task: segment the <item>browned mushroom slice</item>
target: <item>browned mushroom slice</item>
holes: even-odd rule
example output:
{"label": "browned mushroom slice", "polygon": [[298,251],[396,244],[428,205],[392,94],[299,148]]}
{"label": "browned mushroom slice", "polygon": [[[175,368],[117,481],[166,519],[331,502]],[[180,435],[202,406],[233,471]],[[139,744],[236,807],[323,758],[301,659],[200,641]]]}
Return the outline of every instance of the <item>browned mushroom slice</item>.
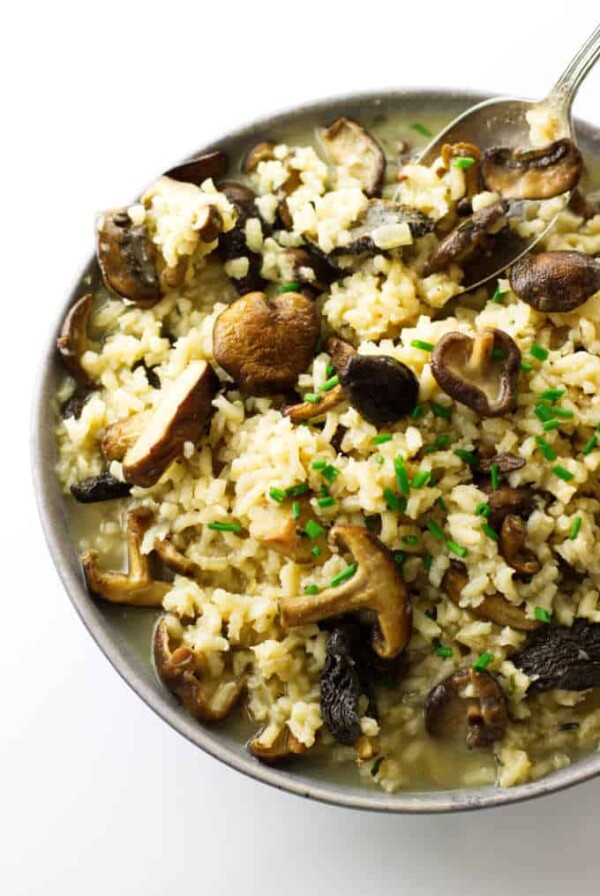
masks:
{"label": "browned mushroom slice", "polygon": [[331,529],[330,542],[338,544],[352,553],[356,568],[351,577],[314,595],[280,598],[280,617],[282,625],[286,628],[317,622],[348,613],[369,610],[376,614],[377,622],[373,630],[372,645],[374,650],[380,657],[391,658],[400,654],[408,642],[412,628],[412,611],[407,589],[399,569],[390,552],[377,537],[362,527],[350,525],[340,525]]}
{"label": "browned mushroom slice", "polygon": [[[492,595],[486,595],[478,606],[471,606],[464,608],[476,617],[503,626],[507,626],[520,631],[532,631],[537,629],[541,623],[527,617],[523,606],[516,606],[510,603],[499,593]],[[452,561],[443,578],[442,588],[447,597],[458,606],[460,606],[460,598],[463,588],[468,584],[469,578],[466,568],[463,564],[456,561]]]}
{"label": "browned mushroom slice", "polygon": [[346,398],[344,390],[341,385],[337,385],[332,389],[319,395],[317,402],[310,402],[306,401],[293,405],[282,406],[281,413],[285,416],[290,418],[293,423],[299,423],[319,417],[335,407],[339,406]]}
{"label": "browned mushroom slice", "polygon": [[532,550],[526,547],[527,528],[523,519],[519,515],[509,514],[503,520],[498,544],[500,553],[507,563],[519,573],[526,575],[533,575],[539,571],[540,565],[538,558]]}
{"label": "browned mushroom slice", "polygon": [[444,238],[424,267],[423,274],[427,276],[442,270],[452,263],[463,264],[467,262],[476,254],[486,249],[488,244],[492,242],[491,237],[499,232],[506,224],[506,215],[509,210],[509,204],[503,200],[483,208],[476,212],[469,218],[461,223]]}
{"label": "browned mushroom slice", "polygon": [[226,172],[228,165],[227,155],[223,151],[217,150],[193,158],[174,167],[165,172],[165,176],[180,182],[188,182],[199,186],[207,179],[216,179],[222,177]]}
{"label": "browned mushroom slice", "polygon": [[240,294],[262,289],[265,282],[261,275],[262,261],[261,255],[249,249],[246,240],[246,223],[251,218],[256,218],[260,220],[255,204],[255,194],[249,187],[238,182],[228,181],[220,184],[219,189],[227,198],[236,211],[237,215],[234,227],[220,236],[218,251],[221,258],[225,261],[241,258],[248,259],[248,271],[243,277],[231,278]]}
{"label": "browned mushroom slice", "polygon": [[488,456],[482,456],[481,450],[476,465],[476,470],[483,473],[490,473],[492,466],[497,467],[499,473],[507,473],[515,471],[522,468],[526,463],[525,459],[509,452],[490,453]]}
{"label": "browned mushroom slice", "polygon": [[[441,158],[446,168],[449,169],[454,165],[462,169],[465,181],[466,197],[469,199],[480,191],[480,172],[481,152],[478,146],[470,143],[462,142],[454,144],[443,144],[441,152]],[[462,159],[464,162],[455,162],[456,159]]]}
{"label": "browned mushroom slice", "polygon": [[214,354],[219,365],[246,391],[255,395],[269,395],[290,390],[296,383],[298,377],[309,365],[314,356],[319,333],[319,318],[313,301],[300,293],[290,291],[268,299],[263,293],[253,292],[239,298],[220,314],[214,325]]}
{"label": "browned mushroom slice", "polygon": [[583,164],[581,155],[571,139],[561,139],[543,148],[525,151],[512,150],[506,147],[492,148],[485,151],[481,168],[483,179],[487,188],[508,199],[547,199],[573,189],[577,184],[581,175]]}
{"label": "browned mushroom slice", "polygon": [[586,221],[592,218],[596,215],[600,214],[600,190],[596,190],[590,193],[585,194],[577,187],[573,192],[569,204],[568,208],[577,215],[581,216]]}
{"label": "browned mushroom slice", "polygon": [[508,721],[508,714],[506,702],[503,692],[495,678],[486,671],[480,671],[473,668],[461,668],[435,686],[427,696],[424,706],[424,721],[427,732],[434,737],[453,737],[466,731],[466,743],[469,748],[488,746],[503,737]]}
{"label": "browned mushroom slice", "polygon": [[483,417],[496,417],[508,414],[516,407],[518,380],[521,358],[519,349],[511,337],[502,330],[489,328],[481,331],[473,338],[457,331],[446,333],[437,343],[432,353],[431,364],[432,373],[438,384],[448,395],[469,407]]}
{"label": "browned mushroom slice", "polygon": [[109,426],[106,430],[100,444],[101,450],[105,458],[109,461],[121,461],[127,452],[138,439],[151,416],[152,411],[142,411],[132,415]]}
{"label": "browned mushroom slice", "polygon": [[161,297],[160,283],[156,267],[157,252],[145,225],[133,225],[126,208],[106,212],[99,217],[97,228],[97,257],[105,285],[110,290],[142,307],[149,307],[156,303]]}
{"label": "browned mushroom slice", "polygon": [[273,154],[276,144],[270,141],[262,141],[254,146],[247,155],[242,166],[242,170],[246,175],[254,172],[262,161],[268,161],[274,158]]}
{"label": "browned mushroom slice", "polygon": [[350,176],[360,182],[363,192],[369,197],[377,196],[381,189],[385,173],[385,155],[377,142],[359,123],[347,118],[339,118],[324,130],[322,137],[323,144],[333,164],[337,166],[343,166]]}
{"label": "browned mushroom slice", "polygon": [[569,312],[583,304],[600,289],[600,259],[575,251],[553,251],[526,256],[513,265],[509,274],[509,282],[514,293],[532,307],[540,311],[550,313]]}
{"label": "browned mushroom slice", "polygon": [[478,486],[489,494],[488,502],[490,508],[489,523],[496,531],[500,530],[503,522],[508,514],[515,514],[528,518],[534,507],[534,496],[532,490],[526,487],[514,488],[502,485],[497,489],[493,489],[489,484]]}
{"label": "browned mushroom slice", "polygon": [[149,557],[141,552],[141,545],[144,535],[152,521],[152,513],[144,507],[128,512],[127,521],[128,573],[99,570],[97,564],[97,554],[94,550],[84,553],[81,558],[87,586],[90,592],[112,603],[146,607],[157,607],[161,605],[166,594],[172,587],[171,583],[152,579]]}
{"label": "browned mushroom slice", "polygon": [[313,287],[319,292],[326,292],[333,281],[345,275],[343,270],[337,267],[327,255],[314,246],[307,245],[303,247],[287,249],[284,255],[285,262],[289,264],[292,281]]}
{"label": "browned mushroom slice", "polygon": [[62,325],[59,337],[57,339],[57,348],[62,361],[80,386],[89,386],[91,382],[90,377],[81,365],[81,358],[87,349],[88,336],[87,331],[88,323],[94,300],[90,293],[80,298],[69,310]]}
{"label": "browned mushroom slice", "polygon": [[248,748],[252,755],[263,762],[270,764],[276,763],[294,756],[303,755],[308,752],[308,747],[299,741],[291,732],[286,725],[275,739],[272,744],[268,745],[261,743],[260,734],[252,739],[248,744]]}
{"label": "browned mushroom slice", "polygon": [[70,490],[75,500],[81,503],[95,503],[127,497],[131,491],[131,484],[122,481],[113,476],[109,471],[105,471],[99,475],[88,477],[71,485]]}
{"label": "browned mushroom slice", "polygon": [[181,456],[186,442],[197,443],[201,436],[212,407],[212,400],[218,387],[217,377],[207,361],[190,361],[183,372],[168,389],[152,413],[138,438],[126,454],[123,461],[123,472],[126,480],[141,487],[149,487],[156,483],[172,461]]}
{"label": "browned mushroom slice", "polygon": [[326,339],[324,345],[326,350],[331,357],[333,366],[335,367],[338,373],[344,368],[348,360],[357,353],[355,348],[349,343],[337,337],[332,336]]}
{"label": "browned mushroom slice", "polygon": [[156,670],[163,683],[177,697],[192,716],[201,722],[214,722],[221,721],[229,715],[243,694],[246,686],[246,676],[230,677],[214,680],[203,674],[202,659],[188,646],[179,646],[173,650],[166,622],[162,618],[156,628],[154,638],[154,658]]}
{"label": "browned mushroom slice", "polygon": [[167,567],[177,574],[190,578],[195,579],[199,578],[202,572],[201,567],[176,548],[170,539],[166,538],[157,538],[154,542],[153,550],[162,562]]}
{"label": "browned mushroom slice", "polygon": [[347,244],[334,250],[334,254],[377,254],[402,243],[397,243],[399,229],[405,225],[408,229],[412,238],[418,238],[434,230],[434,222],[426,215],[417,209],[390,200],[378,199],[370,199],[365,214],[357,224],[349,230],[350,240]]}
{"label": "browned mushroom slice", "polygon": [[[280,507],[270,506],[262,508],[256,515],[253,521],[253,533],[260,543],[300,564],[322,565],[331,555],[325,530],[315,538],[310,538],[305,532],[306,524],[314,518],[308,497],[304,496],[298,499],[300,515],[294,520],[291,503]],[[317,547],[320,553],[316,557],[313,551]]]}

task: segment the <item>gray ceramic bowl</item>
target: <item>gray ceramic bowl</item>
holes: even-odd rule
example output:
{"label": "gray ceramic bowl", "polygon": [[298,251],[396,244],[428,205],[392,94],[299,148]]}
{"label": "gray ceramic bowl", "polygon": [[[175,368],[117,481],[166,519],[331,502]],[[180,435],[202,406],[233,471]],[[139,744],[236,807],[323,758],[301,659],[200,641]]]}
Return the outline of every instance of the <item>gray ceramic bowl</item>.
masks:
{"label": "gray ceramic bowl", "polygon": [[[53,398],[60,373],[54,350],[54,340],[66,310],[85,289],[81,279],[87,275],[98,277],[93,258],[85,267],[61,308],[57,308],[56,332],[49,333],[47,352],[42,364],[34,406],[33,465],[36,492],[45,535],[55,564],[75,609],[99,646],[122,677],[153,710],[174,728],[206,752],[244,774],[292,793],[340,806],[390,812],[423,813],[467,810],[502,805],[547,794],[589,779],[600,773],[600,753],[589,756],[536,782],[508,789],[490,788],[444,791],[386,793],[363,786],[330,781],[324,771],[301,761],[290,767],[272,768],[261,764],[250,756],[233,733],[224,728],[203,726],[194,721],[156,679],[150,660],[150,638],[153,616],[146,611],[122,611],[90,598],[83,583],[79,561],[68,527],[64,501],[54,474],[56,455],[53,433]],[[260,140],[277,136],[304,124],[326,123],[343,114],[367,122],[376,116],[391,113],[405,114],[416,122],[425,113],[450,120],[470,105],[488,97],[460,91],[416,90],[387,92],[329,99],[275,115],[218,139],[198,150],[224,149],[234,156]],[[577,128],[579,142],[584,151],[600,156],[600,129],[579,121]]]}

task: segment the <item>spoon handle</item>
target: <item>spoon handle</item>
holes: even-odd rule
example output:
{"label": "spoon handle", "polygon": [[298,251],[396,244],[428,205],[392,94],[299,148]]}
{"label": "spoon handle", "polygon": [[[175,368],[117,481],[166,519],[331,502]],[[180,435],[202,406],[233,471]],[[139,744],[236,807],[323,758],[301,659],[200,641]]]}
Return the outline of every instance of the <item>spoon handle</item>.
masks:
{"label": "spoon handle", "polygon": [[564,113],[565,117],[569,115],[572,102],[581,83],[600,56],[600,24],[599,24],[571,61],[554,86],[549,97],[555,107],[559,108]]}

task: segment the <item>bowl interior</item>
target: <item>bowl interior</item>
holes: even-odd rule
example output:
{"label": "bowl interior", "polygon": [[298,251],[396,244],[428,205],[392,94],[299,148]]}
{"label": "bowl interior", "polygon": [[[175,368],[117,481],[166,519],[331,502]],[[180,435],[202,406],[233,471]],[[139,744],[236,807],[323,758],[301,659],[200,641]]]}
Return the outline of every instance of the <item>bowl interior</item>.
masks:
{"label": "bowl interior", "polygon": [[[272,768],[259,763],[246,752],[237,732],[226,727],[208,727],[197,724],[156,679],[150,660],[150,634],[157,614],[151,611],[116,608],[90,598],[83,583],[78,557],[69,529],[64,500],[55,476],[54,397],[60,373],[54,350],[55,331],[49,335],[47,354],[40,369],[33,423],[33,469],[39,508],[48,544],[67,593],[88,630],[119,673],[153,710],[194,744],[241,772],[289,792],[343,806],[393,812],[438,812],[479,808],[510,803],[554,791],[600,774],[600,752],[590,756],[539,781],[505,790],[491,787],[481,789],[386,793],[351,780],[333,779],[324,768],[302,761],[283,768]],[[460,91],[397,91],[329,99],[267,118],[194,150],[224,149],[234,158],[262,139],[283,138],[310,125],[326,124],[341,114],[359,119],[366,126],[391,114],[418,119],[425,114],[445,122],[487,96]],[[56,332],[68,307],[87,289],[83,279],[98,276],[94,258],[87,263],[57,314]],[[600,130],[584,123],[577,123],[578,140],[583,151],[600,157]]]}

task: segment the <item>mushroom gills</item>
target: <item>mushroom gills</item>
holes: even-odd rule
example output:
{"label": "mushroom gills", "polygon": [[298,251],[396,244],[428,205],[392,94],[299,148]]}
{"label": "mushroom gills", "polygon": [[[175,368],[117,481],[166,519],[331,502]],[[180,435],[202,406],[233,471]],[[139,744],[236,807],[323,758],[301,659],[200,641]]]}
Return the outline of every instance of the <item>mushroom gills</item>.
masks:
{"label": "mushroom gills", "polygon": [[160,282],[156,266],[157,251],[145,225],[133,225],[126,208],[108,211],[99,216],[97,227],[97,258],[105,285],[109,290],[141,307],[152,307],[161,297]]}
{"label": "mushroom gills", "polygon": [[383,184],[385,172],[385,157],[381,148],[372,135],[354,120],[342,117],[338,119],[322,132],[321,137],[323,145],[331,161],[335,166],[344,168],[348,175],[359,182],[364,193],[371,198],[379,193]]}
{"label": "mushroom gills", "polygon": [[495,678],[485,670],[476,670],[472,668],[460,668],[431,689],[424,704],[424,721],[427,732],[433,737],[459,737],[464,738],[469,749],[476,747],[486,747],[503,737],[508,723],[508,713],[506,701],[503,692]]}

